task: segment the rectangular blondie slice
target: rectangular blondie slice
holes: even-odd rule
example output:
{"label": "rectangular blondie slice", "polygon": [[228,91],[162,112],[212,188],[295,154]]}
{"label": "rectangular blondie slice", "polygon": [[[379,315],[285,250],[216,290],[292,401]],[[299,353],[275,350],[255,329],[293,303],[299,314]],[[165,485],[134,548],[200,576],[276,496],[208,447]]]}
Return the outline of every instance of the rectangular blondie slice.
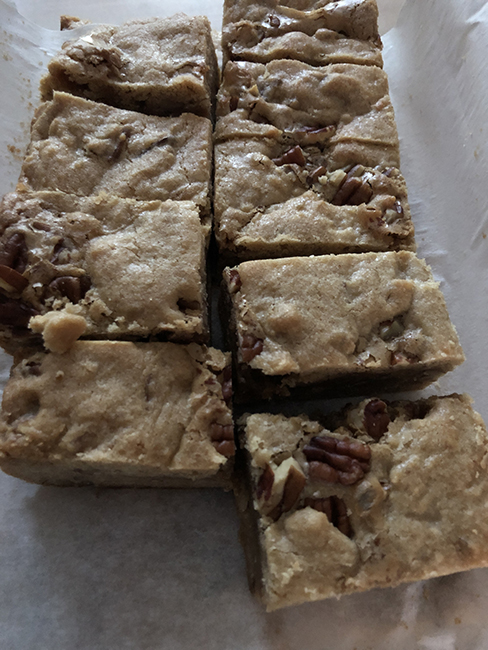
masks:
{"label": "rectangular blondie slice", "polygon": [[281,415],[253,414],[242,420],[242,442],[246,459],[238,489],[238,503],[242,517],[241,536],[245,547],[251,588],[262,598],[268,610],[379,587],[388,587],[488,565],[486,512],[488,505],[488,435],[481,417],[473,411],[469,396],[452,395],[414,402],[386,403],[379,399],[366,400],[342,413],[332,427],[324,426],[303,416],[287,418]]}
{"label": "rectangular blondie slice", "polygon": [[224,307],[227,311],[232,333],[230,343],[233,347],[237,379],[236,396],[242,401],[252,398],[267,398],[273,395],[287,396],[292,388],[307,398],[317,394],[326,397],[384,390],[389,391],[408,390],[424,387],[462,362],[464,357],[456,332],[450,321],[443,296],[426,263],[409,251],[335,255],[244,262],[235,268],[224,270]]}
{"label": "rectangular blondie slice", "polygon": [[351,165],[399,167],[399,143],[393,108],[390,101],[387,75],[380,67],[348,64],[333,64],[316,68],[295,60],[276,60],[266,64],[243,62],[229,62],[225,68],[217,105],[216,142],[271,135],[276,137],[276,129],[281,132],[280,137],[289,141],[289,147],[315,146],[317,153],[326,153],[330,172]]}
{"label": "rectangular blondie slice", "polygon": [[219,77],[217,61],[208,18],[201,16],[187,16],[181,13],[168,18],[154,18],[127,22],[120,26],[108,25],[97,26],[81,37],[65,43],[61,52],[52,59],[48,68],[50,73],[41,80],[41,92],[43,100],[52,100],[53,91],[64,91],[122,108],[155,115],[177,115],[183,112],[191,112],[208,118],[212,117]]}
{"label": "rectangular blondie slice", "polygon": [[40,353],[17,357],[4,393],[0,426],[0,467],[7,473],[31,482],[54,485],[80,485],[152,487],[197,487],[228,486],[234,451],[232,416],[227,403],[232,395],[228,356],[220,351],[192,344],[185,346],[168,343],[141,343],[101,341],[78,341],[66,354]]}
{"label": "rectangular blondie slice", "polygon": [[239,260],[299,255],[408,249],[415,250],[414,229],[410,215],[405,182],[398,169],[381,165],[370,167],[359,165],[349,165],[343,169],[330,170],[327,147],[316,143],[296,145],[277,130],[272,138],[271,132],[267,137],[230,140],[217,144],[215,150],[215,179],[214,192],[215,232],[222,255],[231,264]]}
{"label": "rectangular blondie slice", "polygon": [[212,155],[212,130],[210,120],[187,113],[179,117],[165,117],[149,116],[108,106],[63,93],[55,93],[52,101],[45,102],[37,109],[32,125],[31,140],[23,165],[19,183],[20,189],[39,190],[57,190],[82,196],[106,192],[116,196],[141,200],[189,200],[196,203],[205,216],[210,212],[210,190]]}
{"label": "rectangular blondie slice", "polygon": [[380,37],[378,31],[378,10],[375,0],[343,0],[339,3],[334,0],[303,2],[296,0],[268,0],[258,2],[254,0],[225,0],[224,7],[222,40],[224,60],[244,60],[264,63],[274,59],[297,59],[312,65],[324,65],[330,63],[351,63],[382,66]]}
{"label": "rectangular blondie slice", "polygon": [[69,328],[70,321],[82,329],[81,335],[93,338],[128,338],[156,336],[178,341],[205,341],[208,337],[205,268],[205,243],[208,236],[208,226],[201,223],[197,206],[191,201],[137,201],[104,194],[96,197],[79,197],[58,192],[25,192],[5,195],[0,205],[0,341],[8,350],[29,337],[28,323],[37,332],[43,332],[47,347],[62,352],[76,332]]}

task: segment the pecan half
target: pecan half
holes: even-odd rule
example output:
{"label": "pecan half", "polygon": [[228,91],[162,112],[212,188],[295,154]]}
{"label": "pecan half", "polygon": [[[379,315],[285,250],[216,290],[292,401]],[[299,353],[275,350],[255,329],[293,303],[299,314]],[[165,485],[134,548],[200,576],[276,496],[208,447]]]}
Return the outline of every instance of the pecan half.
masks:
{"label": "pecan half", "polygon": [[266,515],[276,521],[282,514],[290,511],[297,502],[306,483],[306,478],[297,461],[292,456],[279,465],[274,473],[272,469],[268,464],[260,477],[256,490],[256,495],[258,499],[263,501],[262,508]]}
{"label": "pecan half", "polygon": [[217,452],[228,458],[235,454],[234,432],[234,428],[232,424],[227,424],[225,425],[215,422],[210,425],[210,439]]}
{"label": "pecan half", "polygon": [[241,353],[242,359],[245,363],[249,363],[257,356],[263,351],[263,340],[258,338],[253,335],[249,334],[243,334],[241,342]]}
{"label": "pecan half", "polygon": [[343,485],[351,485],[361,480],[370,468],[371,451],[369,446],[357,440],[350,438],[339,439],[328,436],[316,436],[311,439],[309,444],[302,449],[309,464],[309,474],[312,479],[322,480],[329,483],[339,483]]}
{"label": "pecan half", "polygon": [[0,252],[0,264],[1,264],[15,270],[22,275],[27,265],[27,247],[25,243],[25,238],[23,234],[17,232],[10,236],[4,244]]}
{"label": "pecan half", "polygon": [[371,199],[373,195],[373,191],[369,183],[355,175],[358,171],[359,166],[357,165],[351,169],[343,180],[337,192],[331,202],[334,205],[340,206],[343,205],[360,205],[364,203],[368,203]]}
{"label": "pecan half", "polygon": [[54,279],[49,283],[49,287],[55,291],[66,297],[74,304],[78,303],[85,295],[91,285],[90,277],[84,275],[80,277],[70,276],[60,276]]}
{"label": "pecan half", "polygon": [[335,495],[333,495],[327,498],[318,499],[310,498],[306,498],[304,502],[305,507],[310,507],[325,514],[330,522],[342,533],[350,538],[354,535],[353,534],[347,511],[347,507],[344,501]]}
{"label": "pecan half", "polygon": [[292,148],[286,152],[280,157],[272,160],[275,165],[280,166],[287,164],[296,164],[303,167],[306,163],[306,159],[300,146],[296,144],[296,146]]}
{"label": "pecan half", "polygon": [[0,264],[0,286],[9,292],[14,291],[21,293],[27,287],[29,283],[27,279],[17,271],[7,266]]}
{"label": "pecan half", "polygon": [[373,399],[365,405],[364,409],[363,424],[367,434],[377,441],[386,433],[391,420],[390,419],[385,402],[379,399]]}

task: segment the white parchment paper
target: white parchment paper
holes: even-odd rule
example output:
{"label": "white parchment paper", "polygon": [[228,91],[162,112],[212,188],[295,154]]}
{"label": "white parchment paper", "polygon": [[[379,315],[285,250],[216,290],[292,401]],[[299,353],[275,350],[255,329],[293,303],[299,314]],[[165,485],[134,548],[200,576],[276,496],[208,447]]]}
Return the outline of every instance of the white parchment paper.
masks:
{"label": "white parchment paper", "polygon": [[[216,490],[180,491],[61,489],[36,487],[0,474],[0,650],[295,650],[486,650],[488,646],[488,570],[479,570],[425,582],[291,608],[266,615],[247,591],[244,563],[237,537],[237,525],[232,496]],[[488,143],[486,138],[488,125],[488,2],[480,0],[406,0],[397,27],[385,36],[385,61],[402,144],[403,171],[407,179],[421,257],[425,257],[439,279],[467,355],[467,363],[433,387],[436,392],[467,391],[475,398],[475,406],[488,420],[488,309],[485,294],[488,287]],[[0,194],[14,187],[28,135],[29,122],[37,100],[37,84],[49,58],[60,46],[65,36],[55,31],[59,13],[73,14],[99,22],[117,22],[136,17],[171,14],[178,10],[209,15],[216,30],[220,27],[221,3],[210,0],[155,1],[81,0],[0,0],[0,154]],[[379,0],[383,27],[393,24],[402,0]],[[5,356],[0,359],[0,370],[7,373],[9,362]]]}

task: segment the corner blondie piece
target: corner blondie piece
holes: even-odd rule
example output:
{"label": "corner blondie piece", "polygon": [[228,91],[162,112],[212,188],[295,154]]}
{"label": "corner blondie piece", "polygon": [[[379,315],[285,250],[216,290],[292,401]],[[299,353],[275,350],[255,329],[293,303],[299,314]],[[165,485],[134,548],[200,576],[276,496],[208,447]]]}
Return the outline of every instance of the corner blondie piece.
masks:
{"label": "corner blondie piece", "polygon": [[224,306],[228,310],[232,331],[231,343],[233,347],[237,378],[236,396],[242,401],[252,398],[268,398],[273,395],[288,396],[291,388],[301,389],[295,393],[308,397],[318,394],[324,397],[337,396],[384,390],[397,391],[424,387],[462,362],[464,357],[456,332],[450,321],[443,296],[427,265],[410,251],[335,255],[244,262],[235,268],[224,270]]}
{"label": "corner blondie piece", "polygon": [[229,264],[248,259],[334,253],[397,250],[415,250],[414,229],[410,215],[405,181],[397,169],[380,165],[373,167],[357,165],[330,171],[327,148],[317,143],[299,146],[277,131],[276,137],[231,140],[215,145],[215,231],[221,252]]}
{"label": "corner blondie piece", "polygon": [[57,190],[82,196],[106,192],[112,195],[140,200],[189,200],[196,203],[205,216],[210,212],[210,189],[212,154],[211,121],[188,113],[176,118],[156,117],[119,109],[63,93],[55,93],[53,100],[40,105],[33,120],[31,138],[19,181],[19,188],[31,190]]}
{"label": "corner blondie piece", "polygon": [[379,399],[366,400],[346,410],[330,430],[304,416],[288,418],[280,415],[254,414],[242,420],[242,443],[247,461],[247,477],[238,484],[238,505],[242,516],[241,537],[245,546],[251,588],[262,598],[268,610],[410,581],[421,580],[488,565],[486,510],[488,506],[488,435],[481,417],[473,411],[469,396],[452,395],[414,402],[386,403]]}
{"label": "corner blondie piece", "polygon": [[256,1],[252,0],[225,0],[222,39],[224,60],[244,60],[264,63],[274,59],[297,59],[312,65],[324,65],[330,63],[351,63],[382,66],[381,41],[378,31],[378,10],[375,0],[343,0],[339,3],[334,0],[314,1],[305,3],[295,0],[284,2],[277,0]]}
{"label": "corner blondie piece", "polygon": [[93,338],[124,338],[160,336],[177,341],[206,341],[208,334],[205,277],[205,243],[209,228],[201,224],[198,207],[190,201],[138,201],[106,195],[95,197],[79,197],[58,192],[7,193],[0,205],[0,341],[8,350],[26,339],[28,325],[43,333],[49,348],[62,352],[65,341],[58,341],[59,327],[66,329],[66,318],[85,325],[81,334]]}
{"label": "corner blondie piece", "polygon": [[43,100],[52,99],[53,91],[64,91],[122,108],[154,115],[176,115],[188,111],[211,119],[219,78],[218,67],[208,19],[202,16],[187,16],[181,13],[169,18],[154,18],[127,22],[120,26],[106,25],[98,26],[82,37],[65,43],[61,52],[52,59],[48,68],[50,73],[41,80],[41,92]]}
{"label": "corner blondie piece", "polygon": [[278,129],[290,142],[290,147],[314,144],[321,151],[327,150],[328,167],[331,171],[353,165],[399,167],[399,144],[393,109],[389,96],[387,74],[377,66],[362,66],[350,64],[336,64],[320,67],[313,67],[299,61],[279,60],[265,64],[242,62],[229,62],[225,68],[217,105],[217,121],[215,137],[217,143],[244,138],[264,137]]}
{"label": "corner blondie piece", "polygon": [[0,425],[0,467],[7,473],[31,482],[54,485],[80,485],[152,487],[197,487],[228,486],[234,451],[232,416],[226,401],[230,401],[231,389],[228,357],[222,352],[192,344],[183,347],[172,343],[143,343],[100,341],[78,341],[66,354],[38,353],[16,360],[4,392]]}

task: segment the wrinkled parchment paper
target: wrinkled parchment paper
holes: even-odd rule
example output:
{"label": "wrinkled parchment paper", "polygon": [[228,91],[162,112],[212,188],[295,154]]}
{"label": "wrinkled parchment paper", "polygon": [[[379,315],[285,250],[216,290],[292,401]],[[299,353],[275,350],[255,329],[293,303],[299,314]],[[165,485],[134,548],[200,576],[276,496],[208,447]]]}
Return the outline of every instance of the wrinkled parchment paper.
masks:
{"label": "wrinkled parchment paper", "polygon": [[[480,570],[391,589],[374,591],[266,614],[248,593],[232,496],[216,490],[185,491],[109,490],[42,488],[0,474],[0,649],[7,650],[301,650],[486,650],[488,646],[488,570]],[[488,310],[485,293],[488,288],[488,145],[486,136],[488,128],[488,3],[481,0],[407,0],[395,29],[386,34],[384,55],[401,137],[403,168],[408,184],[421,257],[426,257],[442,287],[467,356],[466,364],[438,383],[430,392],[468,391],[475,399],[475,407],[488,420]],[[49,57],[59,48],[65,36],[55,31],[60,12],[103,22],[118,22],[137,17],[171,14],[178,10],[209,15],[216,30],[220,27],[221,3],[210,0],[153,1],[81,0],[0,0],[0,117],[0,194],[14,187],[28,135],[29,122],[37,100],[37,84]],[[379,0],[383,28],[392,25],[402,0]],[[8,357],[0,358],[0,371],[8,372]]]}

